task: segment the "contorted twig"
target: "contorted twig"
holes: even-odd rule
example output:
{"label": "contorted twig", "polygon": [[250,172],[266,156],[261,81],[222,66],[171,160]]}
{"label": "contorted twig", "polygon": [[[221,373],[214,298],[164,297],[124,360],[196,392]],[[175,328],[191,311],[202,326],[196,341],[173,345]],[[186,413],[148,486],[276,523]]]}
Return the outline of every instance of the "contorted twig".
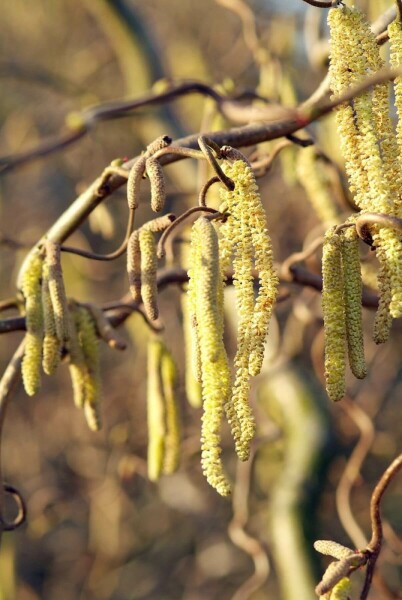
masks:
{"label": "contorted twig", "polygon": [[233,516],[228,528],[228,533],[231,541],[245,552],[250,555],[254,563],[254,572],[238,589],[233,596],[231,600],[248,600],[253,593],[262,586],[268,577],[270,568],[267,554],[259,540],[246,532],[245,529],[249,516],[248,504],[252,470],[258,444],[254,443],[251,447],[250,458],[247,462],[237,461],[236,478],[234,487],[232,504],[233,508]]}
{"label": "contorted twig", "polygon": [[[25,350],[25,338],[19,345],[2,376],[0,383],[0,542],[2,532],[16,527],[23,522],[25,515],[24,504],[21,496],[14,487],[7,486],[2,483],[1,454],[2,433],[7,409],[13,391],[17,382],[20,377],[22,360]],[[18,501],[20,508],[18,517],[14,524],[7,524],[4,517],[4,491],[12,493],[16,497],[18,497]]]}
{"label": "contorted twig", "polygon": [[361,467],[374,440],[374,429],[373,422],[363,410],[356,403],[345,397],[341,405],[345,412],[353,421],[360,430],[360,437],[344,469],[336,491],[336,500],[338,515],[341,522],[345,530],[357,548],[366,546],[367,540],[361,529],[357,523],[350,506],[350,493],[354,483],[359,474]]}
{"label": "contorted twig", "polygon": [[368,557],[364,587],[361,593],[360,600],[366,600],[370,589],[376,563],[381,550],[383,535],[382,521],[381,517],[380,508],[381,501],[384,493],[398,472],[402,467],[402,454],[400,454],[389,466],[382,475],[374,490],[371,498],[370,509],[372,533],[371,539],[366,549],[368,553]]}

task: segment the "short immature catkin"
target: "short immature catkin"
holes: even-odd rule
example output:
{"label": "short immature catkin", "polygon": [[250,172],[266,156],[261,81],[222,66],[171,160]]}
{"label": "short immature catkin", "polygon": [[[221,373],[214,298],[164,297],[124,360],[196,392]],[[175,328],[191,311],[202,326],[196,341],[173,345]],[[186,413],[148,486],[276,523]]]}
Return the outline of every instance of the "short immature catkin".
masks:
{"label": "short immature catkin", "polygon": [[138,207],[139,203],[139,193],[141,181],[145,172],[146,156],[142,155],[137,160],[131,169],[128,177],[127,184],[127,196],[128,206],[130,210],[134,210]]}
{"label": "short immature catkin", "polygon": [[330,556],[339,560],[353,555],[355,551],[331,540],[318,540],[314,542],[314,549],[324,555]]}
{"label": "short immature catkin", "polygon": [[344,289],[341,254],[341,237],[334,232],[334,227],[326,232],[323,248],[322,270],[323,278],[322,304],[324,319],[325,343],[325,371],[326,387],[329,398],[334,401],[341,400],[345,393],[345,353],[346,335]]}
{"label": "short immature catkin", "polygon": [[156,278],[157,274],[157,250],[155,238],[153,233],[146,229],[140,229],[139,234],[139,242],[141,258],[141,295],[145,311],[150,320],[157,320],[159,313],[157,302],[157,282]]}
{"label": "short immature catkin", "polygon": [[165,448],[163,467],[163,474],[170,474],[176,471],[179,465],[180,457],[181,427],[178,401],[176,393],[177,377],[177,369],[171,353],[165,348],[162,355],[161,366],[161,374],[165,406],[166,425]]}
{"label": "short immature catkin", "polygon": [[43,311],[41,291],[41,282],[43,259],[39,252],[34,252],[29,258],[22,275],[21,287],[25,300],[26,326],[25,349],[21,370],[24,387],[27,394],[31,396],[35,394],[39,389],[41,384],[41,376],[40,378],[43,336]]}
{"label": "short immature catkin", "polygon": [[148,451],[147,456],[148,472],[148,476],[151,481],[155,481],[159,479],[163,469],[165,454],[166,421],[165,408],[165,402],[161,374],[161,364],[164,347],[160,341],[149,341],[148,346],[147,383],[147,411],[148,433]]}
{"label": "short immature catkin", "polygon": [[225,349],[223,343],[223,321],[221,317],[219,304],[222,300],[219,295],[220,277],[218,238],[213,225],[208,219],[201,217],[194,223],[191,234],[191,248],[189,260],[189,293],[193,296],[201,356],[201,364],[203,408],[201,439],[202,456],[201,460],[203,472],[211,486],[224,496],[230,494],[230,486],[224,473],[221,458],[221,424],[224,406],[228,399],[230,391],[230,373]]}
{"label": "short immature catkin", "polygon": [[44,325],[43,354],[42,363],[44,372],[49,375],[51,375],[56,371],[61,359],[61,343],[57,336],[54,312],[49,289],[49,268],[46,262],[43,264],[42,277],[42,298]]}
{"label": "short immature catkin", "polygon": [[360,265],[359,246],[359,239],[355,227],[348,227],[344,232],[342,238],[342,258],[344,289],[347,340],[349,361],[350,367],[354,375],[359,379],[363,379],[367,375],[367,370],[365,362],[364,351],[362,316],[362,282]]}
{"label": "short immature catkin", "polygon": [[53,308],[56,331],[58,339],[62,345],[67,345],[70,337],[69,327],[70,321],[67,298],[63,280],[60,256],[60,245],[49,240],[46,240],[46,263],[48,267],[49,279],[48,277],[49,292]]}
{"label": "short immature catkin", "polygon": [[331,592],[330,600],[349,600],[351,597],[352,588],[350,579],[347,577],[342,578],[334,587]]}
{"label": "short immature catkin", "polygon": [[353,553],[353,554],[338,561],[330,563],[322,578],[320,583],[317,585],[315,590],[318,595],[322,595],[333,589],[343,578],[347,577],[351,569],[356,568],[364,563],[364,557],[358,553]]}
{"label": "short immature catkin", "polygon": [[153,211],[160,212],[163,208],[165,203],[166,195],[164,175],[162,167],[157,159],[151,157],[146,160],[146,172],[150,182],[151,192],[151,207]]}

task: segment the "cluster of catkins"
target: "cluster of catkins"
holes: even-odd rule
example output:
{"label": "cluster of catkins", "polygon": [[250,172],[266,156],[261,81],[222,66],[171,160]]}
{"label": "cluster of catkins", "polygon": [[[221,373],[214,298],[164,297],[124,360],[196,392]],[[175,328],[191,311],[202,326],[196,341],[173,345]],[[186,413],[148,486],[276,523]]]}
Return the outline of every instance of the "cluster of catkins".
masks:
{"label": "cluster of catkins", "polygon": [[[223,222],[213,221],[206,217],[198,218],[192,229],[189,262],[188,310],[191,327],[191,342],[193,373],[196,380],[201,384],[203,412],[201,437],[202,451],[202,469],[209,483],[223,496],[230,494],[230,486],[222,465],[220,444],[222,419],[224,412],[230,425],[239,459],[244,460],[248,458],[255,427],[253,415],[249,404],[250,378],[260,372],[269,322],[277,291],[278,279],[273,267],[272,248],[266,225],[266,218],[253,172],[245,157],[238,151],[229,148],[223,150],[227,159],[223,166],[223,171],[235,184],[234,192],[221,188],[220,194],[222,202],[220,212],[227,211],[229,217]],[[233,382],[223,339],[224,326],[223,305],[223,291],[227,270],[233,262],[233,281],[236,292],[236,301],[238,318],[237,349],[234,361],[235,371]],[[254,282],[257,273],[259,289],[256,299],[254,293]]]}
{"label": "cluster of catkins", "polygon": [[[402,166],[402,82],[399,76],[394,84],[398,123],[397,132],[394,131],[390,115],[387,83],[379,84],[336,109],[336,120],[351,191],[360,213],[379,213],[388,217],[402,217]],[[328,394],[334,400],[342,399],[345,391],[344,383],[346,344],[348,348],[350,367],[357,378],[365,377],[361,317],[361,274],[356,231],[351,217],[350,228],[331,228],[326,234],[323,252],[323,304],[326,341],[325,370]],[[331,34],[330,47],[330,85],[335,97],[384,67],[378,45],[367,21],[359,10],[342,5],[330,10],[328,20]],[[369,227],[369,235],[379,261],[378,281],[379,303],[374,325],[374,341],[381,344],[388,339],[392,319],[402,317],[402,244],[400,233],[380,220]],[[400,67],[402,63],[402,31],[400,21],[395,21],[388,28],[391,47],[391,66]]]}
{"label": "cluster of catkins", "polygon": [[355,570],[367,562],[367,558],[363,552],[356,551],[330,540],[317,540],[314,544],[314,548],[322,554],[330,556],[337,559],[330,563],[315,591],[321,600],[349,600],[352,589],[351,583],[349,575]]}
{"label": "cluster of catkins", "polygon": [[47,239],[43,248],[34,250],[29,256],[22,270],[19,286],[24,297],[26,322],[25,350],[22,365],[22,378],[27,395],[33,395],[40,389],[42,368],[47,375],[54,375],[63,355],[68,356],[69,369],[71,378],[75,404],[84,410],[89,427],[97,431],[101,425],[99,405],[100,399],[100,383],[98,335],[115,345],[119,344],[118,338],[111,334],[111,326],[98,308],[84,306],[67,300],[60,261],[60,245]]}

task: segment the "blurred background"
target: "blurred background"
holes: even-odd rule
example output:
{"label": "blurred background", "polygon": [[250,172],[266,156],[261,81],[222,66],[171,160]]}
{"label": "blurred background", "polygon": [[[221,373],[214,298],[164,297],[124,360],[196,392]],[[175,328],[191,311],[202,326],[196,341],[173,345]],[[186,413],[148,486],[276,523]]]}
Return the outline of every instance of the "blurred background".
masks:
{"label": "blurred background", "polygon": [[[179,395],[184,436],[180,471],[155,483],[147,481],[146,350],[149,333],[139,314],[132,315],[121,330],[129,348],[121,354],[102,345],[103,429],[98,434],[88,430],[83,414],[74,407],[67,368],[63,365],[54,377],[44,378],[41,393],[29,399],[20,385],[9,406],[2,441],[4,479],[19,488],[28,505],[28,520],[18,531],[3,534],[0,556],[0,600],[43,600],[215,600],[310,599],[327,562],[312,549],[314,539],[333,539],[352,547],[362,547],[370,536],[369,499],[377,478],[401,449],[401,326],[395,323],[390,342],[377,348],[370,339],[373,311],[364,310],[369,375],[364,382],[348,381],[349,398],[331,407],[322,386],[323,344],[320,294],[297,285],[283,285],[272,326],[263,373],[253,382],[252,401],[259,429],[250,463],[238,465],[227,429],[223,433],[224,461],[236,489],[232,499],[223,499],[209,487],[200,470],[200,410],[190,407],[185,392],[180,287],[172,286],[161,293],[160,308],[165,327],[162,338],[174,355],[180,372]],[[289,107],[306,100],[326,74],[328,55],[326,11],[308,7],[300,0],[257,0],[240,3],[228,0],[147,0],[38,0],[33,3],[0,0],[2,31],[0,38],[0,156],[10,155],[31,149],[44,138],[62,132],[68,114],[107,100],[137,97],[153,88],[162,90],[163,80],[200,79],[227,93],[250,90]],[[100,123],[75,145],[7,172],[0,180],[0,271],[2,299],[15,295],[15,278],[26,252],[114,158],[137,156],[156,136],[167,134],[175,139],[191,133],[231,127],[217,111],[212,101],[192,94],[162,107],[143,108],[123,119]],[[331,116],[307,131],[317,142],[312,151],[289,145],[277,156],[271,169],[259,179],[278,264],[325,232],[326,223],[340,221],[354,209],[344,177],[333,120]],[[108,302],[119,299],[128,290],[124,257],[108,264],[65,254],[63,268],[68,295],[80,301]],[[383,580],[378,581],[369,598],[395,598],[402,585],[402,542],[396,534],[402,530],[402,481],[395,481],[383,502],[386,542],[379,562]],[[105,201],[70,239],[69,244],[105,253],[117,247],[124,235],[127,216],[124,186]],[[196,202],[197,192],[208,175],[204,165],[183,161],[167,167],[168,210],[179,214]],[[3,372],[23,333],[13,332],[0,338],[0,365]],[[233,298],[230,288],[227,292],[227,345],[233,356],[235,344]],[[393,4],[389,0],[359,1],[371,21]],[[365,283],[375,291],[375,259],[362,247]],[[138,225],[152,217],[146,203],[150,191],[145,184]],[[269,155],[279,142],[274,141],[246,151],[260,157]],[[319,274],[320,250],[308,258],[308,269]]]}

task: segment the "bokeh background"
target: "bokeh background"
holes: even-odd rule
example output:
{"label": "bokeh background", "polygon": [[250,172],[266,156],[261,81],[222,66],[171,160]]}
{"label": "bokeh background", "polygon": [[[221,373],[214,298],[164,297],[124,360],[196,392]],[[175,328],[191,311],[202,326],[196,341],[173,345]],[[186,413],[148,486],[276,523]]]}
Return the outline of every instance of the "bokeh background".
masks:
{"label": "bokeh background", "polygon": [[[180,373],[179,397],[184,431],[180,471],[155,483],[147,481],[146,346],[150,335],[140,316],[133,314],[121,330],[129,346],[123,354],[102,347],[103,429],[98,434],[88,430],[83,414],[74,407],[67,368],[62,366],[55,377],[44,379],[41,393],[29,399],[19,385],[9,406],[1,446],[4,477],[21,491],[28,505],[28,520],[19,531],[3,534],[0,556],[0,600],[119,600],[310,599],[326,563],[311,548],[315,538],[329,538],[355,547],[370,534],[369,499],[376,480],[401,448],[401,326],[394,325],[390,343],[377,349],[370,340],[373,311],[364,310],[369,375],[364,382],[348,381],[348,400],[331,407],[322,387],[322,318],[319,295],[315,290],[289,285],[280,287],[283,300],[276,309],[263,373],[254,383],[251,395],[259,429],[251,463],[238,466],[227,430],[223,432],[224,460],[236,490],[232,500],[221,499],[201,475],[199,440],[201,411],[188,406],[184,389],[184,362],[179,287],[173,286],[161,293],[160,306],[165,328],[162,338],[174,354]],[[67,115],[90,105],[114,99],[136,97],[163,84],[162,80],[200,79],[228,93],[248,89],[291,107],[307,98],[326,74],[328,51],[325,11],[308,7],[300,0],[256,0],[245,3],[255,15],[255,29],[232,9],[236,2],[181,0],[38,0],[34,3],[0,0],[1,18],[0,55],[0,156],[28,151],[43,139],[63,131]],[[177,138],[190,133],[230,127],[210,101],[192,94],[163,107],[144,108],[123,119],[100,123],[85,137],[67,149],[9,171],[0,180],[0,271],[2,299],[15,296],[17,271],[27,251],[112,159],[138,155],[152,139],[165,133]],[[259,179],[278,264],[323,233],[322,215],[316,213],[297,172],[300,148],[292,146],[282,152],[266,175]],[[66,254],[62,263],[69,296],[98,304],[119,299],[127,290],[124,258],[105,264]],[[123,239],[127,217],[125,189],[115,192],[69,240],[69,244],[108,253]],[[316,165],[339,219],[353,209],[344,178],[332,117],[308,129],[321,153]],[[402,483],[396,480],[383,502],[386,542],[379,564],[385,581],[395,592],[402,587],[402,541],[397,537],[402,528]],[[197,192],[207,175],[204,166],[187,160],[165,168],[168,185],[168,210],[179,214],[196,202]],[[0,366],[3,371],[23,335],[19,331],[0,337]],[[227,346],[234,353],[233,294],[227,290]],[[372,21],[393,3],[389,1],[358,2]],[[360,471],[347,463],[359,442],[358,452],[368,452]],[[146,205],[149,191],[145,184],[138,225],[152,216]],[[379,583],[369,598],[396,598]],[[350,478],[354,481],[351,502],[354,519],[348,513],[347,495]],[[319,272],[319,251],[309,259],[309,269]],[[257,149],[262,157],[274,149],[275,141]],[[362,247],[366,263],[376,266]]]}

